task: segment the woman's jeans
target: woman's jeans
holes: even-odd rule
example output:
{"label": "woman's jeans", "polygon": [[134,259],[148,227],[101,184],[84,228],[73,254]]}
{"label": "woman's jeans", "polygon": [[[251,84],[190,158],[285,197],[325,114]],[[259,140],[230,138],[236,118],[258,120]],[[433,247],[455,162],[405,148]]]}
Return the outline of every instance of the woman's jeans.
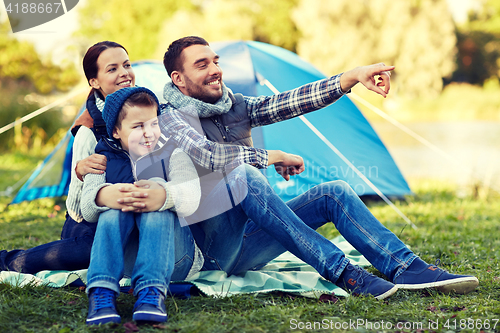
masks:
{"label": "woman's jeans", "polygon": [[[104,287],[119,293],[119,281],[128,271],[130,272],[135,295],[141,290],[147,287],[156,287],[166,295],[168,285],[171,279],[181,280],[186,277],[192,265],[192,260],[194,253],[194,243],[189,228],[181,227],[176,214],[171,211],[141,213],[125,212],[118,210],[111,209],[100,214],[94,242],[92,247],[90,264],[87,275],[87,290],[96,287]],[[173,275],[175,264],[175,275]]]}
{"label": "woman's jeans", "polygon": [[270,186],[266,178],[254,167],[242,164],[226,177],[226,183],[216,187],[209,198],[199,210],[210,217],[210,209],[216,207],[218,198],[222,197],[224,192],[230,191],[236,202],[240,202],[235,207],[221,214],[190,226],[197,243],[204,255],[204,270],[223,270],[230,274],[236,274],[261,268],[268,262],[287,250],[316,269],[325,278],[333,282],[337,280],[349,261],[341,250],[314,230],[331,221],[348,242],[369,260],[371,264],[392,281],[404,271],[416,257],[393,233],[382,225],[371,213],[347,183],[340,181],[334,181],[319,185],[291,200],[285,204]]}
{"label": "woman's jeans", "polygon": [[83,221],[79,223],[75,221],[66,213],[66,220],[61,235],[61,239],[50,243],[40,245],[30,249],[24,250],[0,251],[0,270],[34,274],[43,270],[73,270],[86,269],[90,261],[90,253],[97,224]]}

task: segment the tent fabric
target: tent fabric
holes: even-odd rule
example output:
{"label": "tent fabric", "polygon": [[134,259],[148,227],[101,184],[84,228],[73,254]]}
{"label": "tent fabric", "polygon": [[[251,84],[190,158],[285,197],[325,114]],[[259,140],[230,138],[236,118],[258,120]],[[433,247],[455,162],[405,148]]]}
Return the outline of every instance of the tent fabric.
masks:
{"label": "tent fabric", "polygon": [[[386,148],[372,127],[356,106],[348,97],[344,96],[335,103],[321,110],[305,115],[307,119],[365,175],[384,195],[400,197],[411,193],[409,186]],[[288,200],[321,183],[339,179],[347,181],[359,196],[371,196],[377,194],[298,118],[251,130],[255,146],[271,150],[280,150],[302,156],[305,162],[306,170],[286,183],[272,168],[268,168],[265,173],[274,189],[284,200]],[[280,91],[290,90],[300,86],[326,77],[313,66],[291,52],[275,46],[255,41],[231,41],[210,44],[212,48],[220,57],[219,62],[222,69],[224,82],[234,92],[249,96],[272,95],[273,91],[259,82],[264,78]],[[14,198],[13,203],[44,197],[52,197],[67,194],[70,178],[72,137],[69,133],[33,174]],[[164,84],[169,80],[162,63],[158,61],[144,61],[133,64],[137,85],[147,87],[156,93],[161,103]]]}

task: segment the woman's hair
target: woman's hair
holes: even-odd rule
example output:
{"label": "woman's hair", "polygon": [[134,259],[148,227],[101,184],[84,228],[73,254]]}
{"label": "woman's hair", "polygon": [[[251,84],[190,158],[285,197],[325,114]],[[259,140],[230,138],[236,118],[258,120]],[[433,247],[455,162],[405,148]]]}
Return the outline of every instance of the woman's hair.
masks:
{"label": "woman's hair", "polygon": [[[121,48],[128,54],[127,50],[121,45],[115,42],[109,41],[104,41],[97,43],[90,47],[87,51],[83,59],[83,69],[88,83],[92,79],[97,78],[99,68],[97,63],[98,59],[102,52],[107,49],[114,48]],[[93,94],[95,90],[93,87],[90,92],[89,96]]]}

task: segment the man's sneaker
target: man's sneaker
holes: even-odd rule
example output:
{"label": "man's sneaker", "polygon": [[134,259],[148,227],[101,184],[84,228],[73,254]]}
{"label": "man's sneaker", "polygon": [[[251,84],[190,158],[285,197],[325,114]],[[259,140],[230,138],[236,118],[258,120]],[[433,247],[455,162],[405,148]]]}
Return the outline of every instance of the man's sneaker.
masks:
{"label": "man's sneaker", "polygon": [[167,316],[165,304],[164,302],[165,298],[164,294],[154,287],[148,287],[139,291],[138,295],[138,299],[134,305],[133,320],[138,321],[143,321],[164,322],[167,320]]}
{"label": "man's sneaker", "polygon": [[89,292],[89,308],[88,315],[86,321],[86,325],[96,325],[108,323],[120,323],[121,319],[116,310],[116,293],[112,290],[105,288],[101,288],[92,288]]}
{"label": "man's sneaker", "polygon": [[442,269],[439,268],[435,265],[429,265],[419,258],[416,258],[405,272],[404,272],[395,279],[395,284],[401,289],[412,289],[435,288],[444,293],[454,292],[460,294],[466,294],[472,291],[477,287],[479,283],[477,278],[473,276],[451,274]]}
{"label": "man's sneaker", "polygon": [[340,276],[336,283],[336,285],[353,294],[362,295],[371,295],[380,300],[387,298],[396,292],[398,288],[392,283],[367,272],[367,271],[357,265],[348,264]]}

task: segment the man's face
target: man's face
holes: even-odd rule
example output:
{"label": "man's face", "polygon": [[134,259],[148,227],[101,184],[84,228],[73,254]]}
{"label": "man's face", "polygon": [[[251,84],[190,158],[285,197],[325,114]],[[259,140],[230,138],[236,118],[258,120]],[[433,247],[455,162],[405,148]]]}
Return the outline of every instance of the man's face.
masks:
{"label": "man's face", "polygon": [[216,103],[222,96],[222,71],[218,65],[219,57],[209,46],[201,45],[193,45],[183,49],[181,56],[183,60],[183,70],[178,74],[182,80],[181,85],[176,84],[182,92],[187,95],[207,103]]}

